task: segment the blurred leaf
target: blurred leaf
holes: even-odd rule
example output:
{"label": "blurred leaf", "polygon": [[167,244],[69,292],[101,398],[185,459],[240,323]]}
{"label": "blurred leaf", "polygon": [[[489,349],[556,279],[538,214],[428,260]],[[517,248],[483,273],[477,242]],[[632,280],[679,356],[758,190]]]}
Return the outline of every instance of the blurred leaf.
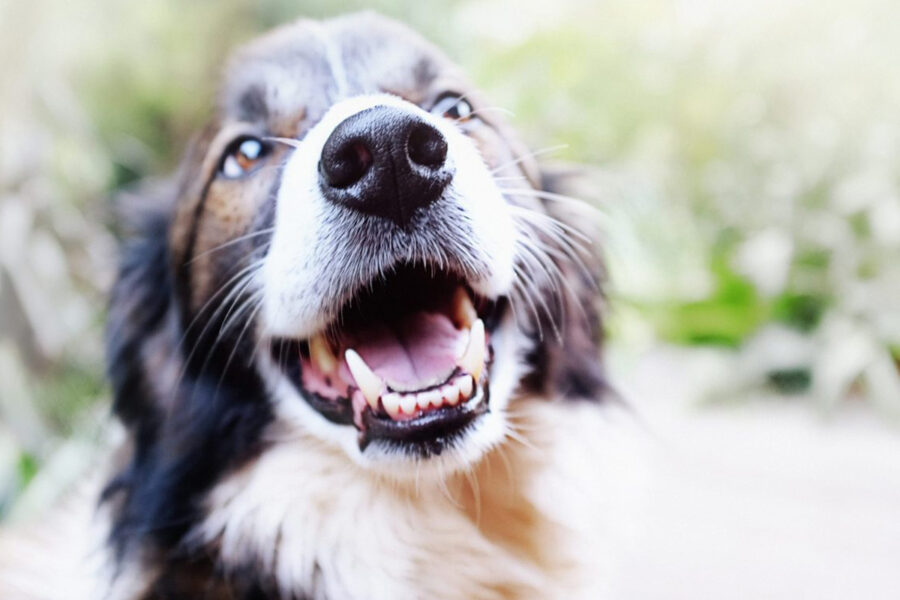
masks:
{"label": "blurred leaf", "polygon": [[36,402],[44,415],[58,432],[66,436],[71,435],[74,427],[78,425],[79,419],[86,409],[92,406],[103,395],[104,381],[102,373],[92,366],[78,365],[70,360],[55,368],[54,372],[42,378],[37,387]]}
{"label": "blurred leaf", "polygon": [[662,338],[671,342],[685,344],[712,344],[736,347],[763,322],[766,312],[766,305],[758,296],[754,287],[748,280],[731,269],[724,255],[716,255],[711,268],[716,284],[714,292],[708,299],[698,301],[669,305],[656,311],[657,324]]}
{"label": "blurred leaf", "polygon": [[828,267],[830,263],[830,250],[822,248],[810,248],[798,254],[794,261],[796,266],[813,269],[824,269]]}
{"label": "blurred leaf", "polygon": [[796,369],[790,369],[780,370],[769,373],[768,377],[770,382],[777,391],[782,394],[800,394],[809,390],[812,382],[812,375],[809,369],[798,368]]}
{"label": "blurred leaf", "polygon": [[772,307],[772,320],[783,322],[804,332],[810,332],[818,326],[828,305],[827,300],[822,297],[805,294],[799,294],[791,292],[786,292],[774,300]]}
{"label": "blurred leaf", "polygon": [[39,468],[39,463],[35,456],[26,452],[20,454],[17,467],[17,471],[19,478],[19,484],[20,488],[24,489],[37,473]]}

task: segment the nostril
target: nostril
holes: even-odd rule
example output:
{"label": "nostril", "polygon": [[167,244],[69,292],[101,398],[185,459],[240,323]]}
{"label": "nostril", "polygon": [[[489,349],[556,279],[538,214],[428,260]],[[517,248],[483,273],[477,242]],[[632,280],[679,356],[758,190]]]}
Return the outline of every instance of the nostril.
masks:
{"label": "nostril", "polygon": [[415,163],[433,169],[439,168],[444,164],[447,154],[447,143],[444,137],[436,128],[424,123],[420,123],[411,131],[408,141],[408,156]]}
{"label": "nostril", "polygon": [[321,168],[329,185],[335,188],[346,188],[360,180],[368,171],[374,161],[371,150],[361,141],[350,141],[343,144],[332,153],[324,152],[320,164]]}

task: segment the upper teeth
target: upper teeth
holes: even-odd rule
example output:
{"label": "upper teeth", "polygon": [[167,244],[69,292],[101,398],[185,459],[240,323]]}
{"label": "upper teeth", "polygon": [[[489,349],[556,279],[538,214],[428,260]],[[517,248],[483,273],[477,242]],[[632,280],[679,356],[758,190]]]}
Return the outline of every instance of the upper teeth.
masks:
{"label": "upper teeth", "polygon": [[471,374],[477,382],[478,381],[484,366],[486,341],[484,325],[482,319],[477,319],[473,324],[469,332],[469,340],[466,348],[457,361],[458,366],[465,372]]}
{"label": "upper teeth", "polygon": [[345,358],[349,369],[357,385],[371,407],[376,408],[379,398],[384,391],[386,386],[381,378],[373,372],[360,355],[354,349],[348,349],[345,353]]}
{"label": "upper teeth", "polygon": [[332,352],[330,345],[322,334],[318,334],[310,339],[309,344],[310,358],[318,367],[321,372],[325,374],[333,374],[337,369],[338,363],[337,359]]}
{"label": "upper teeth", "polygon": [[477,313],[467,292],[462,286],[458,286],[455,291],[453,301],[453,321],[464,328],[470,328],[477,318]]}

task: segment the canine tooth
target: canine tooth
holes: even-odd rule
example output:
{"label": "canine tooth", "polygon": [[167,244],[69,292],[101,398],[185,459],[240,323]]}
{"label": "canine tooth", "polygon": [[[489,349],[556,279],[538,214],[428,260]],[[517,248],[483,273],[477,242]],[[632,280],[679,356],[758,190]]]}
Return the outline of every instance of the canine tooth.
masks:
{"label": "canine tooth", "polygon": [[472,376],[466,375],[456,379],[456,385],[458,386],[460,393],[460,400],[467,399],[472,395],[474,387],[474,381]]}
{"label": "canine tooth", "polygon": [[414,414],[417,406],[416,394],[403,394],[400,398],[400,406],[404,414],[409,415]]}
{"label": "canine tooth", "polygon": [[345,353],[345,359],[349,369],[358,387],[365,397],[370,406],[377,406],[378,399],[385,390],[385,385],[381,378],[376,375],[357,352],[352,349],[348,349]]}
{"label": "canine tooth", "polygon": [[482,319],[477,319],[473,324],[469,333],[469,340],[466,349],[456,362],[460,366],[464,372],[470,373],[476,381],[479,379],[484,365],[485,353],[485,331]]}
{"label": "canine tooth", "polygon": [[332,352],[330,346],[325,338],[321,334],[317,334],[309,340],[309,346],[310,356],[314,364],[325,374],[331,374],[335,372],[337,368],[337,359]]}
{"label": "canine tooth", "polygon": [[386,411],[391,418],[395,418],[399,415],[401,398],[400,394],[394,392],[390,392],[384,394],[381,398],[382,403]]}
{"label": "canine tooth", "polygon": [[427,409],[429,405],[435,408],[440,407],[442,403],[442,396],[440,390],[436,389],[418,393],[417,396],[417,404],[422,410]]}
{"label": "canine tooth", "polygon": [[449,383],[441,388],[441,395],[444,402],[454,406],[459,403],[460,389],[455,383]]}
{"label": "canine tooth", "polygon": [[477,313],[468,294],[462,286],[456,288],[453,299],[453,318],[455,322],[460,324],[465,328],[470,328],[477,318]]}

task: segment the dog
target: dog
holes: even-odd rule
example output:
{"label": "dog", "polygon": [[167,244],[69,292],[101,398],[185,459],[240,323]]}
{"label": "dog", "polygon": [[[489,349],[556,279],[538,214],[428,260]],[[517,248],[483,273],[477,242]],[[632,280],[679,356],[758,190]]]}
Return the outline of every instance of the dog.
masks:
{"label": "dog", "polygon": [[125,432],[93,517],[103,533],[87,550],[99,566],[78,568],[73,578],[91,579],[85,597],[119,599],[431,599],[602,598],[623,534],[618,526],[623,496],[613,482],[628,474],[630,455],[619,426],[628,414],[612,398],[601,360],[604,265],[588,209],[553,192],[561,180],[542,171],[503,118],[440,51],[402,25],[368,12],[320,22],[305,20],[283,26],[238,50],[227,66],[215,115],[190,146],[171,185],[143,197],[133,212],[109,309],[107,344],[115,413]]}

